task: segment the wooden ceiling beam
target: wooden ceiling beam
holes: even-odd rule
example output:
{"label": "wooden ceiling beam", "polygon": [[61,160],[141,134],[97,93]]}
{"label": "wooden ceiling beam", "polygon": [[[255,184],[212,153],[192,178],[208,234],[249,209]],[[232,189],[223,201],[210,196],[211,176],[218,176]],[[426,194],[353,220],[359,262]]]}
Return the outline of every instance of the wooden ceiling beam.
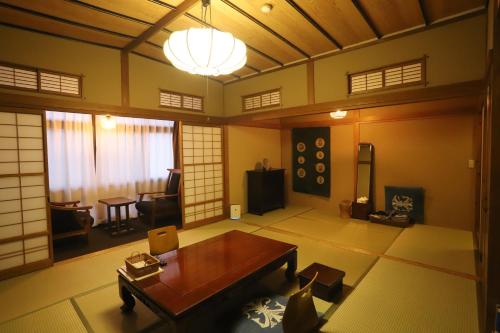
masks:
{"label": "wooden ceiling beam", "polygon": [[420,12],[424,22],[424,25],[427,26],[430,24],[429,19],[425,5],[424,0],[418,0],[418,1]]}
{"label": "wooden ceiling beam", "polygon": [[331,42],[339,49],[343,49],[343,46],[328,32],[318,23],[306,12],[293,0],[286,0],[287,3],[293,8],[301,15],[312,25]]}
{"label": "wooden ceiling beam", "polygon": [[284,37],[254,17],[237,6],[229,0],[221,0],[221,2],[225,4],[231,8],[244,16],[279,39],[289,46],[294,49],[305,57],[309,59],[312,57],[304,51]]}
{"label": "wooden ceiling beam", "polygon": [[200,0],[184,0],[180,5],[173,9],[169,12],[157,22],[128,44],[123,48],[124,52],[129,52],[148,39],[178,17],[182,15]]}
{"label": "wooden ceiling beam", "polygon": [[133,39],[134,36],[105,29],[86,24],[73,21],[59,17],[43,13],[29,9],[20,7],[13,5],[4,3],[0,3],[0,7],[8,8],[29,14],[35,16],[41,17],[63,23],[95,31],[105,33],[119,37]]}
{"label": "wooden ceiling beam", "polygon": [[352,2],[355,7],[363,18],[374,34],[377,38],[379,40],[382,36],[378,29],[375,25],[373,21],[359,2],[358,0],[352,0]]}

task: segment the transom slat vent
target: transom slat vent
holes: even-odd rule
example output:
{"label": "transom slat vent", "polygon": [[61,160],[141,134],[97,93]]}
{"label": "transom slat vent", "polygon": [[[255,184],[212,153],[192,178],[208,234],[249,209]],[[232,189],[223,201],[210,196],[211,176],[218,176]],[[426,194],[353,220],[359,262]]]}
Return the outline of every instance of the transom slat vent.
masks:
{"label": "transom slat vent", "polygon": [[275,90],[267,91],[263,92],[245,96],[242,97],[243,111],[252,111],[260,109],[265,108],[276,106],[281,106],[281,93],[280,89],[273,89]]}
{"label": "transom slat vent", "polygon": [[203,97],[191,95],[188,95],[180,93],[168,91],[160,91],[160,106],[187,110],[201,112],[203,112]]}
{"label": "transom slat vent", "polygon": [[412,85],[425,84],[425,56],[424,58],[399,64],[391,65],[378,69],[348,75],[349,87],[349,93],[352,94],[365,93],[378,90],[397,88]]}
{"label": "transom slat vent", "polygon": [[5,63],[0,63],[0,86],[10,87],[18,89],[29,90],[46,93],[65,95],[80,97],[81,93],[82,77],[77,75],[67,74],[40,69]]}
{"label": "transom slat vent", "polygon": [[18,68],[13,67],[6,65],[0,65],[0,85],[3,86],[14,87],[23,89],[36,90],[38,89],[37,71],[28,69]]}
{"label": "transom slat vent", "polygon": [[62,74],[49,72],[40,71],[40,90],[44,92],[49,92],[67,95],[80,96],[80,78],[75,76],[71,76]]}

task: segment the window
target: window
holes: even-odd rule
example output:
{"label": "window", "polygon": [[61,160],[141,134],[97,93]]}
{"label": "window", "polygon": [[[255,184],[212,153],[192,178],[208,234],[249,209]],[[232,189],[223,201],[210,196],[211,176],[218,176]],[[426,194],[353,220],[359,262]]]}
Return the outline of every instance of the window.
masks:
{"label": "window", "polygon": [[390,65],[380,68],[358,73],[348,74],[348,78],[349,94],[353,94],[366,93],[379,90],[383,90],[408,86],[425,84],[425,70],[426,58],[424,57],[420,59],[392,65]]}
{"label": "window", "polygon": [[0,86],[11,88],[26,90],[30,90],[45,93],[64,95],[77,97],[81,97],[82,77],[77,75],[63,73],[17,65],[5,63],[0,63]]}
{"label": "window", "polygon": [[242,97],[243,111],[252,111],[269,107],[277,106],[281,106],[281,93],[280,89],[275,89],[266,91],[254,94],[248,95]]}
{"label": "window", "polygon": [[[121,196],[135,199],[138,192],[165,190],[168,169],[173,167],[173,147],[172,138],[174,122],[170,121],[124,117],[113,117],[116,123],[115,128],[104,128],[101,124],[106,116],[95,115],[95,127],[92,122],[92,115],[86,114],[46,111],[48,159],[51,200],[56,201],[80,200],[85,204],[93,205],[97,210],[93,214],[99,219],[106,217],[102,207],[97,205],[97,199]],[[136,214],[135,208],[130,206],[132,217]]]}
{"label": "window", "polygon": [[203,112],[203,97],[199,96],[191,95],[169,91],[160,90],[160,106],[165,107],[180,109],[199,112]]}

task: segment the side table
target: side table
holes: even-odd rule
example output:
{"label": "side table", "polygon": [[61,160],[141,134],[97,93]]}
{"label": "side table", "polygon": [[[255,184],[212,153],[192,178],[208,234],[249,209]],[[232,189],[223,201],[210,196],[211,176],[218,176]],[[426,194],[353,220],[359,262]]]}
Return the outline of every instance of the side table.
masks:
{"label": "side table", "polygon": [[[134,203],[137,201],[124,197],[113,197],[115,198],[99,199],[98,202],[106,205],[107,211],[107,223],[112,229],[111,208],[114,207],[115,209],[116,223],[115,230],[110,233],[113,235],[120,233],[120,228],[122,223],[121,214],[121,207],[125,207],[126,215],[126,222],[128,223],[130,218],[129,209],[129,205]],[[124,230],[134,230],[129,227]]]}
{"label": "side table", "polygon": [[301,288],[311,281],[315,274],[318,272],[318,276],[312,287],[313,295],[326,301],[332,301],[337,294],[342,291],[343,283],[343,279],[345,275],[345,272],[317,263],[313,263],[302,271],[298,273],[299,283]]}

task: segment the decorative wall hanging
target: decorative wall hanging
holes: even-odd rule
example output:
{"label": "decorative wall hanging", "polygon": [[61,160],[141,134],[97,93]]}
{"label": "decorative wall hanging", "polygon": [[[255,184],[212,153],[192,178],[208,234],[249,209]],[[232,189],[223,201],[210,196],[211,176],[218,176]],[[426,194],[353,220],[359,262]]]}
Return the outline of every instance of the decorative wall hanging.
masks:
{"label": "decorative wall hanging", "polygon": [[296,192],[300,192],[329,197],[330,195],[330,127],[322,127],[320,128],[296,128],[292,129],[293,189]]}
{"label": "decorative wall hanging", "polygon": [[415,223],[424,223],[424,189],[419,187],[403,187],[385,186],[385,210],[388,212],[395,210],[409,215]]}

